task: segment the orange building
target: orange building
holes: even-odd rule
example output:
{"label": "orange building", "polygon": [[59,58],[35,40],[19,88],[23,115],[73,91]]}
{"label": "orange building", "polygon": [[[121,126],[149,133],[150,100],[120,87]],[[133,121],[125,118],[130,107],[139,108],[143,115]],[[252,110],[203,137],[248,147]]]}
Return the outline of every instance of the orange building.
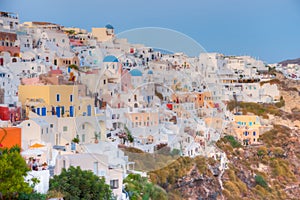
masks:
{"label": "orange building", "polygon": [[19,46],[15,46],[15,42],[17,39],[17,35],[16,33],[4,32],[0,32],[0,53],[3,52],[9,52],[11,56],[18,57],[19,57],[20,52],[20,48]]}
{"label": "orange building", "polygon": [[201,108],[203,107],[205,103],[204,103],[205,101],[207,105],[212,108],[214,107],[214,104],[212,96],[210,92],[208,91],[203,91],[205,92],[201,92],[181,93],[174,94],[170,97],[173,102],[180,103],[194,102],[195,104],[195,108]]}
{"label": "orange building", "polygon": [[9,148],[14,147],[12,146],[18,145],[21,149],[21,128],[13,127],[7,127],[3,128],[0,128],[0,147]]}

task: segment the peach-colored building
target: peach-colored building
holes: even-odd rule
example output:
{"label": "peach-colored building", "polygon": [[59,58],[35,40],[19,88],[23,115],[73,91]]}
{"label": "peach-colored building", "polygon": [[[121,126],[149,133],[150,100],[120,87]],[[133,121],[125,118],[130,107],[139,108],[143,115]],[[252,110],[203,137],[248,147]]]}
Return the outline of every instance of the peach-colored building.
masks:
{"label": "peach-colored building", "polygon": [[78,56],[74,55],[76,56],[68,57],[58,57],[58,56],[54,58],[53,64],[59,67],[65,66],[65,67],[69,66],[73,64],[75,65],[79,65],[80,64]]}
{"label": "peach-colored building", "polygon": [[254,115],[235,115],[234,118],[234,122],[233,126],[230,131],[232,135],[233,135],[244,145],[249,145],[258,143],[260,132],[260,128],[261,126],[260,121],[258,116]]}
{"label": "peach-colored building", "polygon": [[138,112],[134,113],[125,113],[125,117],[128,119],[128,123],[131,128],[140,127],[146,127],[153,126],[157,126],[159,122],[158,112]]}

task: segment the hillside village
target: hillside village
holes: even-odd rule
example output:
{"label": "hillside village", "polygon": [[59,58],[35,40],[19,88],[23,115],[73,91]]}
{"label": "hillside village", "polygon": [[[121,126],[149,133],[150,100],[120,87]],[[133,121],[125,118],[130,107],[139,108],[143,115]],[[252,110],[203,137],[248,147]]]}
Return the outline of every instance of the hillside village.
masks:
{"label": "hillside village", "polygon": [[[129,198],[123,186],[123,180],[129,174],[133,173],[145,175],[154,168],[143,169],[123,150],[133,148],[152,155],[165,147],[179,156],[192,158],[202,156],[220,161],[212,170],[216,169],[221,176],[232,164],[227,156],[228,152],[215,143],[225,136],[233,136],[242,146],[249,147],[262,145],[261,136],[274,128],[272,122],[266,118],[278,117],[275,111],[284,105],[289,95],[280,91],[282,86],[278,84],[278,76],[295,81],[299,80],[299,64],[284,66],[280,64],[269,65],[249,56],[228,56],[218,53],[201,53],[199,57],[190,57],[182,53],[166,54],[141,44],[130,44],[126,38],[117,38],[113,25],[109,24],[100,28],[92,28],[91,32],[78,28],[69,27],[47,22],[27,22],[21,23],[18,14],[0,11],[0,146],[9,148],[16,145],[21,146],[23,158],[30,164],[34,158],[38,166],[30,171],[31,176],[37,177],[42,181],[34,187],[39,193],[47,193],[49,186],[49,179],[69,166],[79,166],[105,179],[118,199]],[[246,112],[246,106],[253,105],[267,105],[273,110],[266,116],[267,111],[257,112],[258,106],[251,112]],[[221,177],[218,184],[222,187]]]}

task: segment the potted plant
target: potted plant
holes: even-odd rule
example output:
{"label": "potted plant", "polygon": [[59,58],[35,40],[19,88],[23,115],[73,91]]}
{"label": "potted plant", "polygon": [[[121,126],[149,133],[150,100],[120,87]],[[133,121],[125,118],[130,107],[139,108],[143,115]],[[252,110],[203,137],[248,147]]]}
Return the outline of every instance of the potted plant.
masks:
{"label": "potted plant", "polygon": [[99,134],[96,132],[94,132],[94,141],[95,139],[94,143],[96,144],[100,141],[97,140],[100,138],[100,132]]}
{"label": "potted plant", "polygon": [[79,138],[75,137],[76,138],[73,138],[72,142],[75,143],[77,143],[78,145],[79,141],[80,143]]}

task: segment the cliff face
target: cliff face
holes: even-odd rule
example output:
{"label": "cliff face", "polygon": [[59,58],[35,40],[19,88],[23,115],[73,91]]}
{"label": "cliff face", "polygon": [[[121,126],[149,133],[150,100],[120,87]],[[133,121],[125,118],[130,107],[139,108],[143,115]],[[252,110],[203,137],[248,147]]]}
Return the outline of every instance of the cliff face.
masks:
{"label": "cliff face", "polygon": [[222,195],[222,191],[219,179],[218,178],[220,175],[219,166],[219,162],[214,160],[210,158],[206,158],[198,156],[194,158],[184,157],[179,158],[170,165],[162,169],[157,170],[149,173],[151,181],[159,185],[165,189],[168,193],[169,199],[219,199]]}
{"label": "cliff face", "polygon": [[291,129],[288,127],[280,125],[274,125],[273,129],[263,134],[260,139],[262,143],[261,145],[239,148],[232,148],[225,139],[219,141],[217,145],[226,152],[227,156],[230,161],[229,170],[226,170],[222,178],[224,185],[223,195],[228,199],[240,198],[247,199],[260,199],[264,198],[269,199],[298,199],[297,194],[300,194],[299,188],[300,178],[299,174],[300,160],[300,150],[299,131]]}
{"label": "cliff face", "polygon": [[284,106],[279,109],[280,115],[275,115],[269,114],[268,123],[275,127],[271,130],[266,132],[260,137],[261,145],[239,148],[233,148],[223,137],[217,144],[220,148],[226,152],[227,156],[230,161],[229,168],[224,174],[222,178],[224,185],[223,196],[228,199],[299,199],[300,189],[299,191],[300,177],[299,171],[300,169],[300,110],[300,95],[299,97],[300,86],[299,82],[287,79],[281,74],[277,72],[277,77],[279,81],[278,85],[281,95],[285,101]]}

